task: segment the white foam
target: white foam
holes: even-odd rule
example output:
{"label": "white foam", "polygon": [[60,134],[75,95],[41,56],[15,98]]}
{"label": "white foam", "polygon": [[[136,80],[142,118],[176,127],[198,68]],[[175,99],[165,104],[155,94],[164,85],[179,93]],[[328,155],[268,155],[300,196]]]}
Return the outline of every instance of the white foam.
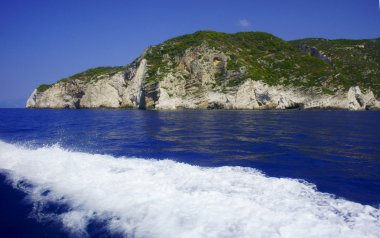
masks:
{"label": "white foam", "polygon": [[[330,195],[316,191],[314,186],[298,180],[267,177],[255,169],[236,167],[203,168],[167,160],[153,160],[129,158],[117,158],[110,156],[67,151],[57,146],[34,149],[29,149],[6,143],[0,141],[0,169],[7,174],[15,187],[22,188],[28,193],[31,200],[39,204],[54,202],[68,205],[70,209],[62,214],[51,216],[58,218],[68,228],[74,231],[85,232],[88,222],[93,219],[107,221],[109,231],[139,237],[346,237],[380,237],[380,213],[379,209],[336,198]],[[21,186],[23,181],[29,182],[33,186]]]}

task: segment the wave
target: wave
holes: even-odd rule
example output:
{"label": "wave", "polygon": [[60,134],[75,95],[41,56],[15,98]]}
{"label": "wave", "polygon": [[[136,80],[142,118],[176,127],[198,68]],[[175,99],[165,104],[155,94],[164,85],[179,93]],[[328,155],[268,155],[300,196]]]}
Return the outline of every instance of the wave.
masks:
{"label": "wave", "polygon": [[[14,187],[27,193],[28,199],[34,203],[39,216],[58,220],[70,231],[86,235],[89,224],[95,220],[104,222],[107,229],[112,233],[135,237],[380,237],[380,209],[337,198],[329,194],[318,192],[314,185],[301,180],[269,177],[255,169],[240,167],[228,167],[208,168],[194,166],[169,160],[139,159],[69,151],[57,146],[43,147],[33,149],[0,141],[0,171],[5,174]],[[52,203],[67,207],[59,212],[49,212],[42,207]]]}

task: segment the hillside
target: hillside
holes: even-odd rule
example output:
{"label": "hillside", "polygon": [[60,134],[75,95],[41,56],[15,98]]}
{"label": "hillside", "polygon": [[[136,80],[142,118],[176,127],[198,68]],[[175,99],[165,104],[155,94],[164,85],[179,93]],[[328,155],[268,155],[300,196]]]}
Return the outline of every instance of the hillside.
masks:
{"label": "hillside", "polygon": [[333,63],[333,71],[335,75],[339,75],[334,82],[337,85],[342,85],[347,88],[353,85],[357,85],[363,88],[368,88],[372,90],[378,98],[380,95],[380,38],[377,39],[367,40],[339,40],[317,39],[303,39],[290,42],[294,47],[306,46],[313,47],[324,53]]}
{"label": "hillside", "polygon": [[[152,66],[148,72],[148,81],[158,81],[163,77],[157,76],[157,71],[170,72],[179,63],[178,61],[184,54],[185,50],[190,48],[199,47],[204,43],[208,47],[224,53],[227,58],[227,63],[226,72],[222,72],[218,77],[218,82],[223,89],[238,85],[248,78],[255,80],[261,80],[270,85],[285,85],[304,86],[308,87],[313,86],[322,86],[331,74],[332,75],[333,69],[326,63],[299,50],[289,43],[268,33],[256,32],[243,32],[235,34],[230,34],[207,31],[201,31],[194,34],[178,37],[165,42],[148,50],[146,58]],[[170,66],[162,60],[163,55],[172,62],[176,62]]]}
{"label": "hillside", "polygon": [[[35,103],[29,107],[51,107],[45,95],[54,88],[66,91],[59,94],[67,94],[75,100],[69,105],[60,102],[59,107],[71,107],[75,108],[104,106],[109,107],[167,108],[244,108],[282,108],[303,107],[313,98],[304,98],[310,96],[324,100],[322,104],[310,107],[345,107],[333,101],[358,85],[353,95],[366,94],[369,98],[380,97],[380,40],[342,40],[308,39],[287,42],[271,34],[260,32],[245,32],[230,34],[211,31],[201,31],[174,38],[146,49],[142,55],[130,64],[122,67],[101,67],[88,70],[59,81],[52,85],[40,85],[35,92]],[[91,91],[91,97],[86,97],[86,90],[97,85],[101,95],[101,82],[110,84],[114,78],[118,78],[116,85],[111,85],[118,93],[118,103],[92,103],[98,101],[95,90]],[[278,91],[287,92],[283,95],[278,97],[265,96],[265,100],[257,96],[249,102],[241,104],[236,98],[239,92],[258,94],[256,91],[264,90],[268,94]],[[125,89],[130,93],[134,93],[133,97],[126,96]],[[134,81],[140,68],[139,79]],[[38,100],[46,102],[38,106]]]}

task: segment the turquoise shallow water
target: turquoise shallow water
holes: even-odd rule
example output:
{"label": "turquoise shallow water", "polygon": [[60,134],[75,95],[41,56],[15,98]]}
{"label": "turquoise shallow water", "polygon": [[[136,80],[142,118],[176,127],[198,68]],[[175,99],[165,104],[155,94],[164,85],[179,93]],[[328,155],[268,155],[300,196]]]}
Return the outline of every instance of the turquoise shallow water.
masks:
{"label": "turquoise shallow water", "polygon": [[[281,178],[301,179],[315,185],[318,191],[331,194],[335,197],[378,208],[380,201],[380,111],[355,112],[345,111],[152,111],[130,110],[46,110],[0,109],[0,139],[4,148],[10,145],[27,149],[50,148],[59,148],[58,154],[63,153],[61,150],[94,154],[104,154],[117,158],[121,157],[163,160],[167,159],[205,168],[234,167],[243,167],[257,169],[270,177]],[[41,230],[55,232],[62,228],[49,226],[40,227],[44,222],[39,222],[28,225],[31,221],[21,219],[20,216],[27,216],[31,209],[28,203],[12,202],[12,197],[22,199],[24,195],[3,182],[1,193],[7,195],[0,198],[0,202],[3,207],[11,206],[8,212],[20,209],[20,214],[13,219],[5,219],[9,215],[2,214],[3,224],[3,231],[15,226],[15,222],[36,231]],[[69,208],[62,205],[56,205],[58,215]],[[14,169],[19,176],[29,171]],[[100,236],[105,233],[89,232],[90,236]],[[92,230],[97,221],[91,221],[88,229]],[[2,179],[8,178],[8,172],[3,170]],[[23,190],[27,194],[29,190]]]}

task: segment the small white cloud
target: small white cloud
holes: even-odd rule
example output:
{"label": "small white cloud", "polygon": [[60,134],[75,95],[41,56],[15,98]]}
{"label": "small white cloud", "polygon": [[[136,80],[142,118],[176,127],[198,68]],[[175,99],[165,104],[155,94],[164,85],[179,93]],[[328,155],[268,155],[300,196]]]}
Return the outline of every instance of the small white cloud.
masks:
{"label": "small white cloud", "polygon": [[249,28],[251,25],[250,21],[246,19],[243,19],[239,20],[239,25],[244,28]]}

